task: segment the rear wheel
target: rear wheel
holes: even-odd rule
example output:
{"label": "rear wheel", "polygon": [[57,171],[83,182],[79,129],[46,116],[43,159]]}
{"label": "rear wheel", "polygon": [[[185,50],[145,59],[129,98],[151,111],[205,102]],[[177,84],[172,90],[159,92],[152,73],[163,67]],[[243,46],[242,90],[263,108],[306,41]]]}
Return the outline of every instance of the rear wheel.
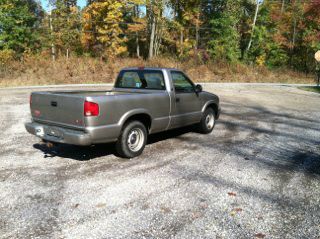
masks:
{"label": "rear wheel", "polygon": [[198,126],[200,132],[206,134],[208,134],[212,132],[214,128],[215,124],[215,115],[216,115],[213,109],[211,108],[207,108],[203,114],[202,118]]}
{"label": "rear wheel", "polygon": [[143,124],[139,121],[131,121],[125,125],[119,138],[116,144],[116,149],[118,154],[123,157],[128,158],[133,158],[139,156],[143,151],[145,147],[147,140],[147,131],[145,125]]}

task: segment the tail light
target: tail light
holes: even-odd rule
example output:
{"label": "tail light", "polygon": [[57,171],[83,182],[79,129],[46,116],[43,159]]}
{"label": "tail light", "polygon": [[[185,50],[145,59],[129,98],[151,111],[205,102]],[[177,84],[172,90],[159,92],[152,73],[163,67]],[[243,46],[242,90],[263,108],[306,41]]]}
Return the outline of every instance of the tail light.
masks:
{"label": "tail light", "polygon": [[84,104],[84,116],[98,116],[99,114],[99,105],[96,103],[91,102],[87,101],[85,101]]}
{"label": "tail light", "polygon": [[32,103],[32,94],[30,94],[29,101],[30,107]]}

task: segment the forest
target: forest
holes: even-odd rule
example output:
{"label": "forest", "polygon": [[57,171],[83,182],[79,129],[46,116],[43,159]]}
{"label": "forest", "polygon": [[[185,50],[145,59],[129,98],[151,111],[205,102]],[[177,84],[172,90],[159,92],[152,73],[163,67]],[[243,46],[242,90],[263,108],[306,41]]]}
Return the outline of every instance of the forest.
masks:
{"label": "forest", "polygon": [[[115,70],[110,68],[117,62],[117,66],[142,64],[147,65],[164,65],[180,67],[190,70],[196,64],[198,75],[206,81],[232,81],[229,73],[269,75],[273,72],[287,74],[286,78],[294,78],[313,77],[317,66],[314,57],[315,52],[320,49],[320,0],[305,1],[301,0],[160,0],[88,0],[86,7],[79,9],[76,0],[50,0],[46,11],[38,0],[0,0],[0,79],[16,79],[28,73],[27,79],[32,78],[55,74],[54,70],[63,67],[66,71],[63,76],[56,77],[73,78],[88,81],[89,74],[112,75]],[[209,76],[201,76],[204,72],[208,72]],[[246,77],[237,81],[247,81]],[[280,78],[275,75],[273,81]],[[252,81],[259,81],[256,76]],[[226,68],[224,72],[218,71]],[[81,74],[86,71],[86,75]]]}

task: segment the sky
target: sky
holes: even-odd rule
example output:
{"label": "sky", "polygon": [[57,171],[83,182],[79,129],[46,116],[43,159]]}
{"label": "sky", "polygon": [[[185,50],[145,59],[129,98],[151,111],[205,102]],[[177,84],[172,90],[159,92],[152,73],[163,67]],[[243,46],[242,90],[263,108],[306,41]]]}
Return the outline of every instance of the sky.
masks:
{"label": "sky", "polygon": [[[43,7],[45,10],[49,10],[49,8],[48,4],[49,0],[41,0],[41,3]],[[82,7],[86,6],[86,0],[78,0],[77,2],[79,7],[80,5],[81,9]]]}

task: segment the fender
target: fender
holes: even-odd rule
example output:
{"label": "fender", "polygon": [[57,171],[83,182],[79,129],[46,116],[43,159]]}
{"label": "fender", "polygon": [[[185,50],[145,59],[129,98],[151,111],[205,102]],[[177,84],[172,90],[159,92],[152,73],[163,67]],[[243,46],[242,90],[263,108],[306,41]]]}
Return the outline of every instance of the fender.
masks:
{"label": "fender", "polygon": [[217,106],[218,109],[218,105],[216,101],[212,100],[209,101],[207,101],[203,107],[201,112],[203,113],[209,105],[213,104]]}
{"label": "fender", "polygon": [[150,114],[146,109],[142,108],[137,108],[139,109],[136,109],[126,112],[120,119],[117,124],[120,126],[124,126],[123,125],[126,121],[128,119],[132,116],[139,114],[145,114],[149,116],[151,120],[151,126],[152,124],[152,118]]}

